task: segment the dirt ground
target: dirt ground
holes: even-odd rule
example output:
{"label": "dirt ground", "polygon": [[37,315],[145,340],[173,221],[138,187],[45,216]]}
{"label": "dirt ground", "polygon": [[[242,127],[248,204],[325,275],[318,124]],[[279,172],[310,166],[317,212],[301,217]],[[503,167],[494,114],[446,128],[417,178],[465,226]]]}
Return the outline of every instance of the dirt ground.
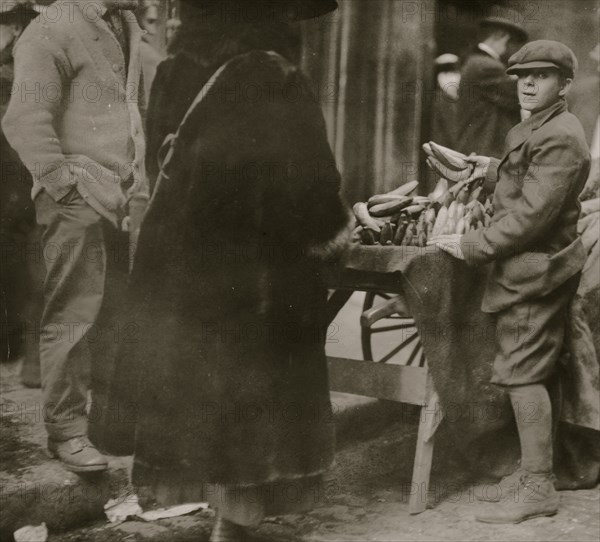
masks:
{"label": "dirt ground", "polygon": [[[473,517],[483,504],[474,499],[475,485],[484,481],[475,479],[453,447],[451,438],[442,431],[437,434],[429,496],[429,509],[418,515],[409,515],[408,506],[417,426],[415,412],[407,408],[395,423],[382,430],[345,444],[337,453],[335,467],[328,478],[326,492],[310,513],[267,519],[254,534],[254,541],[307,542],[348,542],[377,541],[398,542],[445,541],[544,542],[548,541],[593,542],[600,540],[600,494],[599,489],[561,492],[561,509],[555,517],[530,520],[522,524],[493,526],[476,522]],[[208,540],[213,518],[213,511],[207,510],[190,515],[156,522],[128,521],[115,526],[103,520],[68,532],[51,534],[48,542],[203,542]],[[42,435],[32,434],[19,443],[9,419],[0,424],[2,471],[17,473],[27,464],[47,461],[40,451]],[[361,304],[361,298],[356,298],[335,318],[339,326],[327,351],[334,355],[355,357],[359,347],[359,336],[353,327],[358,321],[356,314]],[[3,366],[2,391],[20,400],[20,389],[12,389]]]}
{"label": "dirt ground", "polygon": [[[406,420],[393,425],[377,438],[355,443],[339,451],[336,466],[331,475],[325,499],[307,514],[270,518],[262,524],[255,534],[255,541],[351,542],[374,541],[402,542],[425,541],[560,541],[595,542],[600,539],[600,502],[598,489],[561,493],[561,510],[555,517],[530,520],[522,524],[493,526],[475,522],[473,515],[483,505],[474,499],[473,482],[463,468],[461,460],[439,442],[435,458],[429,509],[420,515],[408,515],[408,496],[417,426]],[[212,512],[204,511],[193,515],[151,523],[129,521],[117,526],[101,523],[65,534],[51,536],[49,542],[80,542],[207,541],[212,523]]]}

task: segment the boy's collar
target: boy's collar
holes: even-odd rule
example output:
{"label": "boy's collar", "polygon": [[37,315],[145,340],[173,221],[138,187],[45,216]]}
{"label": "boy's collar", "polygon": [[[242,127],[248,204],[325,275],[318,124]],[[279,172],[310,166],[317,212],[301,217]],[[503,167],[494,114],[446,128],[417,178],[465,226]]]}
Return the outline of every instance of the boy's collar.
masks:
{"label": "boy's collar", "polygon": [[562,99],[545,109],[532,114],[529,118],[513,127],[507,134],[505,148],[505,154],[504,158],[513,150],[518,147],[531,136],[534,131],[538,129],[549,120],[555,116],[568,110],[566,100]]}
{"label": "boy's collar", "polygon": [[559,99],[558,101],[543,110],[535,112],[527,119],[520,123],[521,125],[525,125],[533,131],[537,129],[553,116],[567,110],[567,103],[565,99]]}

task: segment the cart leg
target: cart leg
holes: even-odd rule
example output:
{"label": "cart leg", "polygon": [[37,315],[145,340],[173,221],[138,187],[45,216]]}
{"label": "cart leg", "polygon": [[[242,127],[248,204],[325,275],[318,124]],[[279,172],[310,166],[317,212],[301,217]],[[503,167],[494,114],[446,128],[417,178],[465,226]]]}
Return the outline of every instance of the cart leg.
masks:
{"label": "cart leg", "polygon": [[417,514],[423,512],[427,507],[427,497],[428,495],[434,445],[434,435],[437,428],[443,417],[437,392],[433,391],[428,401],[427,405],[421,408],[416,450],[415,455],[412,482],[409,503],[409,514]]}

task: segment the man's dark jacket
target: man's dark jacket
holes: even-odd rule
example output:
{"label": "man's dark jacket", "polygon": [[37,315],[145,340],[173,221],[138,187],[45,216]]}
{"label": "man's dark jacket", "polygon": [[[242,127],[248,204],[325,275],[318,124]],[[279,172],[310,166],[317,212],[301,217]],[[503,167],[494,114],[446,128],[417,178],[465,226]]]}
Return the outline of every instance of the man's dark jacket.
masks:
{"label": "man's dark jacket", "polygon": [[457,150],[466,154],[474,152],[479,155],[501,158],[503,150],[505,137],[511,128],[520,122],[520,110],[517,91],[517,82],[505,73],[506,65],[478,48],[467,57],[462,68],[457,113]]}

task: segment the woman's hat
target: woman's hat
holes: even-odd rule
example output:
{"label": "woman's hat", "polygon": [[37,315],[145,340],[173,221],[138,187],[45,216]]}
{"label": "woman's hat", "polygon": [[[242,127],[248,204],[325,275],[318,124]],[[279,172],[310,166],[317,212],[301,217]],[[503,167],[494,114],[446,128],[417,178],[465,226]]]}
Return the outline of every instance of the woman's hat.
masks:
{"label": "woman's hat", "polygon": [[336,0],[181,0],[188,8],[194,8],[194,15],[198,17],[218,18],[224,21],[245,22],[267,21],[284,22],[295,22],[315,18],[336,10],[338,5]]}
{"label": "woman's hat", "polygon": [[0,0],[0,24],[9,25],[9,24],[18,23],[25,25],[39,15],[39,12],[35,2],[28,0]]}

